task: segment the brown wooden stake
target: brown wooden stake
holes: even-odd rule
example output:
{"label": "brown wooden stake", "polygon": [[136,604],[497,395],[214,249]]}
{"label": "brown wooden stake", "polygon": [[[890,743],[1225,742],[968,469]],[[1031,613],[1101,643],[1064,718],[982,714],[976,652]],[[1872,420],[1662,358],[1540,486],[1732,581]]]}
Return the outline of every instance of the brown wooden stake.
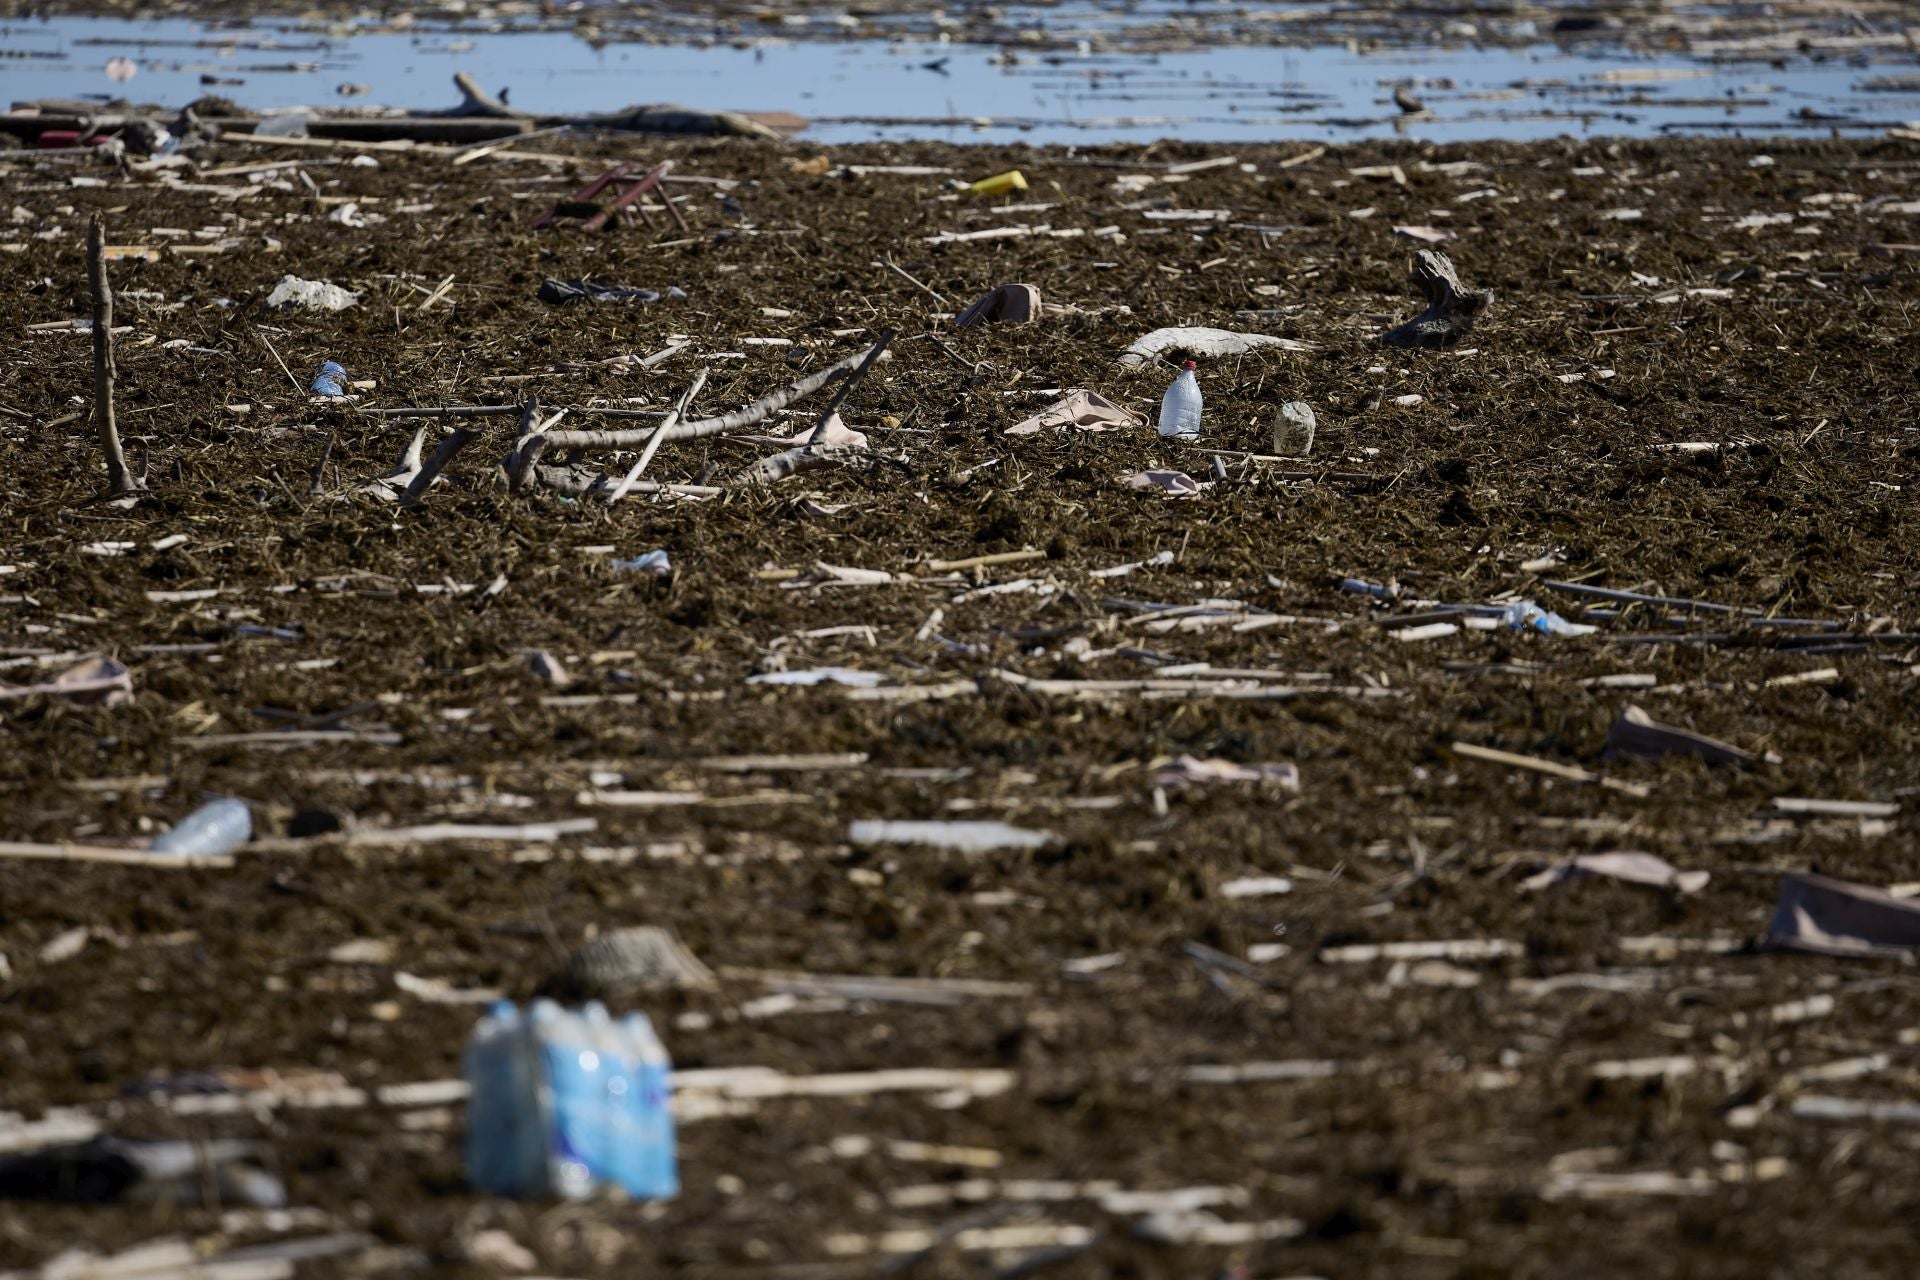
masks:
{"label": "brown wooden stake", "polygon": [[114,407],[115,364],[112,346],[112,295],[105,264],[105,234],[102,217],[96,213],[91,219],[88,236],[88,272],[93,304],[94,418],[107,464],[110,492],[119,495],[139,492],[145,486],[127,467],[116,425]]}
{"label": "brown wooden stake", "polygon": [[[593,200],[607,187],[630,172],[635,162],[631,160],[622,160],[599,177],[575,191],[569,198],[569,203],[579,203]],[[532,224],[532,229],[540,230],[553,223],[559,217],[560,205],[556,205]]]}
{"label": "brown wooden stake", "polygon": [[663,187],[661,191],[661,198],[667,212],[682,233],[689,231],[689,227],[684,217],[678,209],[671,195]]}
{"label": "brown wooden stake", "polygon": [[320,459],[313,472],[310,484],[310,495],[321,495],[324,491],[324,473],[334,445],[335,436],[330,433]]}

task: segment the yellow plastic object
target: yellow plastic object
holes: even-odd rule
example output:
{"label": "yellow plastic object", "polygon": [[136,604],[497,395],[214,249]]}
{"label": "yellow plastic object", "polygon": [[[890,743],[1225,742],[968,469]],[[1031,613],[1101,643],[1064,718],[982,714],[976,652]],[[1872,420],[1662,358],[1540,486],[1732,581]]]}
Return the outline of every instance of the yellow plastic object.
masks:
{"label": "yellow plastic object", "polygon": [[1020,170],[1011,170],[970,184],[968,189],[970,194],[984,196],[1001,196],[1016,191],[1026,191],[1029,184]]}

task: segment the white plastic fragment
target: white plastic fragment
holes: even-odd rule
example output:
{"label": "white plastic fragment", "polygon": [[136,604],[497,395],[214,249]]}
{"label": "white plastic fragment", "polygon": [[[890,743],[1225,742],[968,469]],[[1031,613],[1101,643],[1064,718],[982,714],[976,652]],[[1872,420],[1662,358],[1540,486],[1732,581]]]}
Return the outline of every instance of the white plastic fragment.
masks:
{"label": "white plastic fragment", "polygon": [[304,309],[336,312],[350,308],[359,302],[360,295],[325,281],[311,281],[287,274],[281,278],[267,298],[265,305],[270,310]]}
{"label": "white plastic fragment", "polygon": [[657,549],[630,559],[612,561],[610,566],[614,569],[648,573],[658,576],[667,576],[673,573],[667,550]]}

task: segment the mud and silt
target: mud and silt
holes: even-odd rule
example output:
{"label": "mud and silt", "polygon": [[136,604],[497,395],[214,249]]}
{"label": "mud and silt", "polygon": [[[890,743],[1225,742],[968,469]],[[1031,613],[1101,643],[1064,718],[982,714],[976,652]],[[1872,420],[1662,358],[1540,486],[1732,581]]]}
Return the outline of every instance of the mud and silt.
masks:
{"label": "mud and silt", "polygon": [[[306,845],[206,872],[0,861],[0,1108],[88,1107],[117,1133],[267,1137],[293,1203],[376,1238],[360,1272],[455,1271],[476,1231],[504,1227],[553,1275],[862,1273],[886,1231],[1046,1219],[1106,1233],[1060,1274],[1546,1275],[1563,1256],[1615,1273],[1891,1275],[1912,1264],[1912,1133],[1793,1117],[1795,1091],[1909,1097],[1920,1001],[1901,967],[1684,948],[1761,933],[1783,868],[1887,884],[1920,879],[1914,796],[1920,652],[1879,637],[1915,626],[1916,273],[1894,246],[1920,240],[1920,156],[1901,144],[1470,147],[1239,148],[1234,165],[1169,176],[1210,150],[836,149],[827,174],[801,170],[812,150],[617,140],[589,148],[739,184],[673,186],[691,230],[526,228],[596,166],[297,154],[305,172],[205,173],[285,157],[230,145],[180,185],[8,152],[0,276],[10,352],[0,363],[0,634],[10,682],[103,651],[134,668],[129,704],[2,703],[4,839],[109,844],[141,837],[217,792],[252,801],[267,836],[321,807],[374,827],[595,819],[552,844]],[[682,1068],[764,1065],[795,1076],[920,1066],[1013,1072],[997,1096],[773,1099],[683,1126],[683,1197],[661,1208],[509,1206],[463,1189],[459,1109],[354,1107],[189,1119],[129,1093],[191,1077],[388,1085],[450,1078],[476,1007],[432,1002],[395,974],[524,997],[550,984],[591,929],[666,925],[720,977],[717,989],[643,999]],[[502,418],[411,511],[356,490],[393,467],[412,429],[309,402],[304,382],[337,359],[372,407],[481,402],[669,408],[704,362],[714,369],[692,412],[718,414],[856,350],[883,326],[900,335],[841,411],[886,456],[713,500],[562,501],[493,480],[515,420]],[[1200,497],[1172,502],[1122,481],[1148,467],[1212,479],[1208,455],[1142,432],[1000,434],[1076,386],[1152,413],[1173,365],[1124,370],[1114,357],[1144,331],[1177,323],[1246,329],[1318,344],[1203,367],[1208,446],[1266,453],[1276,408],[1303,398],[1319,416],[1311,481],[1238,460]],[[1340,578],[1398,583],[1405,598],[1479,604],[1510,590],[1586,617],[1543,579],[1578,580],[1839,623],[1830,646],[1788,647],[1779,628],[1632,607],[1586,639],[1481,631],[1399,640]],[[117,261],[121,425],[152,494],[130,513],[95,501],[104,475],[86,425],[87,337],[28,327],[87,315],[81,244],[97,209],[114,244],[161,246],[159,262]],[[1004,1184],[1034,1179],[1229,1188],[1207,1211],[1226,1222],[1299,1226],[1244,1245],[1160,1246],[1091,1198],[1034,1204]],[[0,1266],[222,1228],[218,1208],[0,1206]],[[1454,351],[1395,352],[1373,339],[1417,312],[1400,225],[1438,228],[1465,284],[1495,299]],[[1029,987],[943,1006],[766,1002],[769,971],[990,979]],[[1606,727],[1626,702],[1784,761],[1745,770],[1600,758]],[[970,855],[849,844],[860,818],[997,818],[1059,836],[1042,852]],[[1714,878],[1689,898],[1591,880],[1526,894],[1522,873],[1573,850],[1641,848]],[[1287,673],[1294,698],[1037,692],[995,676],[1128,680],[1193,665]],[[1300,765],[1299,792],[1240,783],[1153,797],[1151,762],[1180,754]],[[746,681],[821,665],[970,690],[927,702]],[[1025,210],[947,196],[943,176],[840,172],[842,164],[1026,171]],[[1010,281],[1083,312],[955,332],[939,317]],[[662,448],[649,479],[724,479],[774,446],[720,438]],[[1491,960],[1331,963],[1332,945],[1463,938],[1512,943]],[[1645,798],[1455,757],[1459,740],[1602,770],[1651,790]],[[1186,605],[1234,599],[1286,622],[1156,631],[1121,601]],[[655,305],[549,307],[534,296],[547,276],[687,292]],[[288,272],[363,291],[338,315],[266,315],[259,301]],[[291,724],[398,733],[400,743],[195,744]],[[1900,801],[1891,820],[1783,818],[1778,795]],[[702,762],[746,753],[856,753],[866,762],[737,774]],[[912,1273],[983,1276],[1010,1262],[953,1238]],[[880,586],[808,586],[817,561],[913,576]],[[1277,1061],[1332,1064],[1239,1083],[1187,1068]],[[947,576],[920,563],[1031,548],[1045,557]],[[700,791],[705,802],[635,809],[595,802],[609,791]],[[567,703],[522,664],[543,648],[572,672]],[[1601,1061],[1690,1058],[1637,1079],[1596,1079]],[[934,245],[927,236],[1011,226],[1051,233]],[[1288,876],[1287,895],[1227,897],[1225,883]],[[1857,1078],[1814,1082],[1809,1067],[1878,1056]],[[328,960],[354,939],[388,942],[372,963]],[[1653,1195],[1589,1175],[1670,1173]],[[667,579],[611,567],[659,547]],[[692,345],[644,371],[605,362],[669,347]],[[1166,551],[1176,560],[1109,579],[1091,573]],[[78,955],[40,959],[49,941],[89,929]],[[1195,963],[1190,941],[1246,964]],[[368,226],[327,220],[350,198]]]}

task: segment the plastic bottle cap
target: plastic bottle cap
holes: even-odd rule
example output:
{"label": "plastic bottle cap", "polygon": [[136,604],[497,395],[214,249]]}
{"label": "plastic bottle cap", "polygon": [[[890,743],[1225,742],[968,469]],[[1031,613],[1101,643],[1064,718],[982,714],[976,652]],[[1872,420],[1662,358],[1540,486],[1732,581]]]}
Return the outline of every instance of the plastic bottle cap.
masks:
{"label": "plastic bottle cap", "polygon": [[1188,360],[1183,363],[1184,369],[1192,370],[1197,368],[1196,362],[1192,360]]}

